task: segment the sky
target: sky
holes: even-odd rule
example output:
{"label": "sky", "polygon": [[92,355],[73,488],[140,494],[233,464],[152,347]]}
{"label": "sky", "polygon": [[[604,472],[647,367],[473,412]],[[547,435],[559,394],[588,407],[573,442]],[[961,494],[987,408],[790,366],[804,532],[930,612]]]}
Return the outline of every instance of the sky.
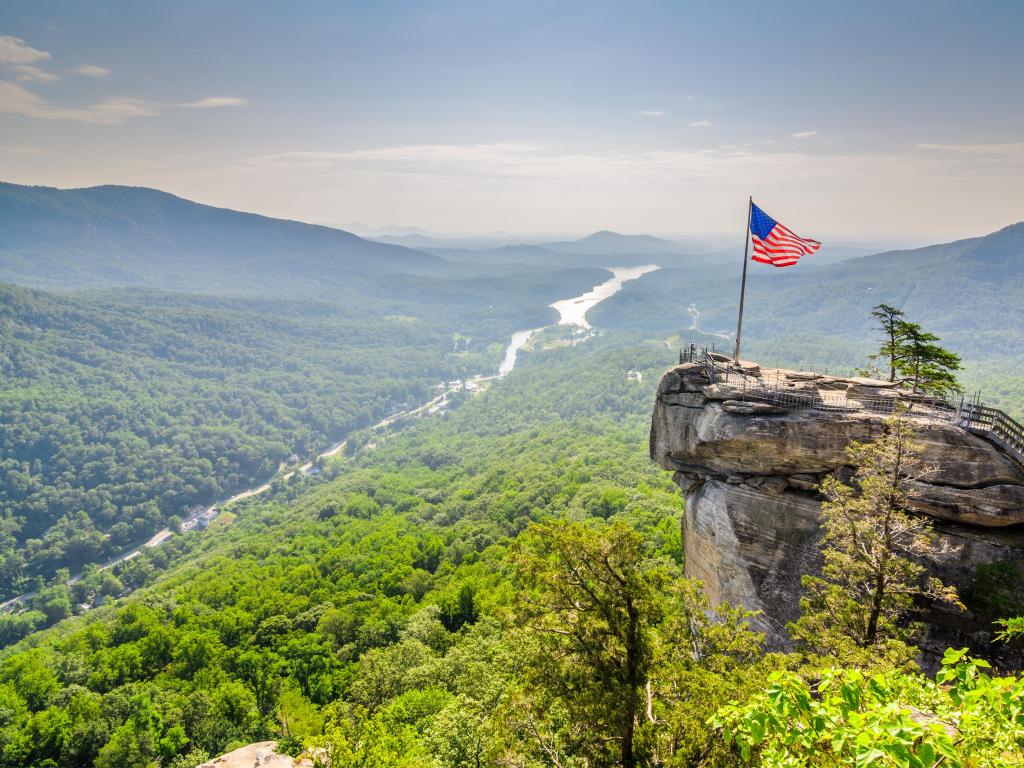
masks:
{"label": "sky", "polygon": [[1024,3],[1017,0],[858,2],[555,2],[469,0],[454,2],[217,2],[5,0],[0,13],[0,181],[65,187],[122,184],[154,187],[213,205],[320,223],[413,226],[446,234],[581,234],[600,229],[671,236],[743,233],[748,195],[799,234],[811,237],[898,238],[927,243],[986,233],[1024,219]]}

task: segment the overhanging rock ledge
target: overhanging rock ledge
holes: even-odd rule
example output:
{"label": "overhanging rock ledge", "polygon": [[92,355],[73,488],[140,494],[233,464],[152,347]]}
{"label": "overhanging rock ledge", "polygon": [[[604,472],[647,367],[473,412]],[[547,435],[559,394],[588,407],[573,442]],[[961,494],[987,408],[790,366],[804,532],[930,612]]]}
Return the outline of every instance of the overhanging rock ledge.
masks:
{"label": "overhanging rock ledge", "polygon": [[[683,529],[687,576],[701,580],[713,604],[725,601],[763,612],[755,621],[772,649],[788,649],[791,644],[784,625],[798,617],[802,575],[819,571],[820,501],[816,487],[827,474],[849,475],[844,449],[852,441],[869,441],[882,434],[885,415],[869,405],[897,395],[888,382],[773,369],[764,371],[752,363],[713,383],[701,363],[684,363],[665,372],[657,391],[650,437],[650,456],[673,475],[686,497]],[[959,547],[952,557],[924,562],[932,574],[957,587],[969,610],[964,612],[938,605],[924,606],[927,629],[922,645],[925,663],[933,664],[945,647],[966,645],[1018,665],[1021,651],[992,644],[992,620],[972,593],[979,567],[988,564],[1024,564],[1024,466],[995,444],[964,429],[935,409],[917,404],[907,413],[927,464],[937,470],[912,488],[914,511],[933,517],[936,534]],[[770,380],[772,397],[765,397],[765,382]]]}

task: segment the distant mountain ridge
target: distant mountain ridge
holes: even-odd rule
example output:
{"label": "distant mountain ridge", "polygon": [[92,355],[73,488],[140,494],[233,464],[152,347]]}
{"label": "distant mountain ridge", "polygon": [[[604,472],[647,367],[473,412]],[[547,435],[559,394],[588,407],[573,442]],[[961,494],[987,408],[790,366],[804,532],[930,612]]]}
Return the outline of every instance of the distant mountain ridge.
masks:
{"label": "distant mountain ridge", "polygon": [[[530,239],[504,241],[491,236],[442,237],[426,233],[393,235],[368,235],[371,239],[418,249],[437,255],[450,261],[479,265],[518,264],[550,267],[615,266],[654,262],[664,267],[693,267],[711,268],[738,263],[743,248],[739,242],[732,248],[725,247],[721,236],[706,240],[698,238],[668,239],[645,234],[627,235],[608,230],[602,230],[578,239],[550,241]],[[828,241],[808,266],[818,267],[892,248],[891,243],[872,247],[866,243]]]}
{"label": "distant mountain ridge", "polygon": [[[745,307],[744,338],[771,342],[781,348],[799,336],[810,334],[842,338],[863,346],[872,346],[876,335],[870,308],[884,302],[900,308],[969,360],[1001,358],[1024,370],[1024,243],[1024,221],[983,236],[941,244],[862,256],[812,269],[802,261],[795,268],[777,269],[755,265],[749,272]],[[651,330],[696,329],[693,325],[699,315],[699,330],[729,333],[735,326],[740,263],[699,274],[681,269],[670,269],[636,280],[592,311],[593,321],[605,327]]]}
{"label": "distant mountain ridge", "polygon": [[603,229],[579,239],[547,242],[523,242],[501,243],[482,238],[444,239],[418,235],[376,238],[381,242],[402,243],[431,253],[450,261],[480,264],[514,264],[569,267],[599,266],[603,267],[636,265],[655,261],[663,265],[682,266],[699,264],[708,259],[713,250],[696,243],[683,243],[647,235],[625,235]]}
{"label": "distant mountain ridge", "polygon": [[565,241],[541,244],[546,248],[557,252],[596,256],[643,255],[655,256],[660,255],[681,254],[684,250],[683,246],[676,242],[644,234],[636,235],[625,235],[607,230],[603,230],[574,241]]}
{"label": "distant mountain ridge", "polygon": [[284,282],[342,286],[354,276],[396,272],[434,271],[444,263],[436,256],[408,248],[365,240],[342,230],[203,205],[155,189],[112,185],[77,189],[61,189],[0,183],[0,280],[46,287],[93,287],[133,285],[190,290],[260,290]]}
{"label": "distant mountain ridge", "polygon": [[[1000,270],[1000,274],[1024,274],[1024,221],[1005,227],[987,235],[913,249],[895,250],[851,259],[845,266],[854,268],[884,263],[888,265],[910,263],[926,259],[934,263],[957,263],[964,269]],[[990,276],[996,274],[988,270]]]}
{"label": "distant mountain ridge", "polygon": [[508,240],[486,237],[446,237],[429,234],[407,233],[409,234],[374,234],[364,236],[369,240],[412,248],[425,250],[429,252],[440,249],[491,249],[505,246],[510,244]]}

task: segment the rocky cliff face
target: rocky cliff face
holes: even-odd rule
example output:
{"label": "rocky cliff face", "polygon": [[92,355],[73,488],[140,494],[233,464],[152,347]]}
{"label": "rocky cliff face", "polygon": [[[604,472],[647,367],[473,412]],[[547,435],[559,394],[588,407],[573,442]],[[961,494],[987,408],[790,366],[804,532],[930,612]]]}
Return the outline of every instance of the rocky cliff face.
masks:
{"label": "rocky cliff face", "polygon": [[[652,422],[650,449],[652,458],[673,474],[687,498],[683,524],[687,575],[702,581],[712,602],[727,601],[763,612],[757,621],[773,649],[789,648],[785,624],[798,616],[802,575],[819,569],[820,500],[815,487],[830,472],[848,477],[844,448],[852,441],[868,441],[882,434],[884,402],[896,394],[888,383],[864,379],[845,379],[792,371],[764,370],[746,363],[742,372],[731,371],[728,381],[710,382],[699,364],[690,363],[669,370],[660,382]],[[925,563],[933,574],[956,586],[970,609],[965,612],[939,606],[923,606],[928,627],[923,646],[926,661],[933,661],[946,646],[970,646],[992,657],[1002,655],[1007,663],[1020,663],[1020,651],[991,645],[992,614],[991,595],[980,594],[979,574],[1011,574],[1024,563],[1024,468],[994,444],[964,430],[928,407],[914,406],[909,415],[926,462],[937,470],[912,488],[914,510],[932,517],[937,534],[959,547],[955,556]],[[767,402],[761,389],[769,381],[772,396]]]}

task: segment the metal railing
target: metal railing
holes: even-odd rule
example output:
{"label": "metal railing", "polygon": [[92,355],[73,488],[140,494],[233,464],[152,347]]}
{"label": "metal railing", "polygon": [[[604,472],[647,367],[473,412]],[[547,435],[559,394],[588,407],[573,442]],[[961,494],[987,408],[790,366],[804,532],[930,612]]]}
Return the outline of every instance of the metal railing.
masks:
{"label": "metal railing", "polygon": [[[965,401],[963,397],[956,401],[940,397],[900,392],[894,389],[891,395],[849,397],[847,389],[827,389],[828,381],[821,381],[827,388],[799,389],[781,384],[787,376],[774,372],[758,376],[744,375],[742,369],[736,367],[729,357],[707,347],[691,343],[680,351],[679,363],[698,363],[710,384],[731,383],[731,377],[739,378],[737,399],[758,400],[786,410],[810,410],[838,414],[865,411],[890,416],[900,404],[920,416],[943,419],[991,441],[1024,466],[1024,426],[1001,410],[980,404],[977,395],[973,401]],[[814,381],[817,374],[808,374],[805,381]]]}
{"label": "metal railing", "polygon": [[961,406],[961,426],[968,430],[986,437],[1012,455],[1024,465],[1024,426],[1001,410],[974,402]]}

